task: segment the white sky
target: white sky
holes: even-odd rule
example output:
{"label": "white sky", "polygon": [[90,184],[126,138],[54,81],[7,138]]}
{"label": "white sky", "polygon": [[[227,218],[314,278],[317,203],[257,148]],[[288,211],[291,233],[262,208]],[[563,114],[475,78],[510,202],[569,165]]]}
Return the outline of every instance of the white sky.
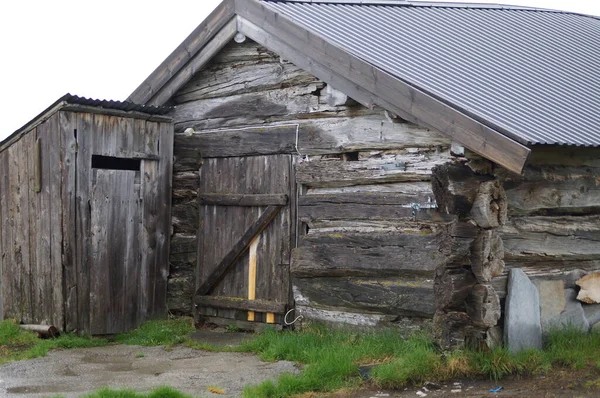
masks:
{"label": "white sky", "polygon": [[[218,4],[221,0],[103,0],[99,2],[75,0],[31,0],[27,1],[1,1],[0,9],[0,140],[25,124],[67,92],[93,98],[123,100],[157,67]],[[505,2],[509,4],[558,9],[600,15],[600,2],[589,0],[499,0],[493,1],[479,0],[479,4]]]}

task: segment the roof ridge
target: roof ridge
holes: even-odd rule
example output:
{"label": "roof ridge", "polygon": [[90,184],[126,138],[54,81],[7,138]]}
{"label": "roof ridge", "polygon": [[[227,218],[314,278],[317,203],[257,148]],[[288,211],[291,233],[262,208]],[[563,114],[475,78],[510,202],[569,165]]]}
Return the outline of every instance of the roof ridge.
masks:
{"label": "roof ridge", "polygon": [[572,11],[560,10],[555,9],[513,5],[497,3],[453,2],[418,0],[260,0],[264,2],[279,3],[296,3],[319,4],[361,5],[401,6],[412,7],[418,7],[455,8],[478,9],[502,10],[525,11],[544,12],[576,15],[599,19],[599,16]]}

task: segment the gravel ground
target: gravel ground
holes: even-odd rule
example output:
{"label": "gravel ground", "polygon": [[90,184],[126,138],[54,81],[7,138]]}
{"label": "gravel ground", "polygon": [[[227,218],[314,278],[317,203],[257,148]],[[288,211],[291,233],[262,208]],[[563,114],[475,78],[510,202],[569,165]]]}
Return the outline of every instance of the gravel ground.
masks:
{"label": "gravel ground", "polygon": [[[148,347],[116,345],[96,348],[53,351],[46,357],[37,359],[15,362],[0,366],[0,397],[46,397],[59,394],[68,397],[78,397],[85,393],[104,387],[119,388],[128,388],[141,391],[146,391],[166,385],[196,396],[208,397],[215,396],[239,396],[245,386],[276,378],[283,372],[299,372],[294,363],[285,361],[270,363],[260,361],[255,355],[239,353],[217,353],[200,351],[180,346],[167,350],[162,347]],[[216,395],[207,391],[210,386],[217,387],[225,391],[226,395]]]}

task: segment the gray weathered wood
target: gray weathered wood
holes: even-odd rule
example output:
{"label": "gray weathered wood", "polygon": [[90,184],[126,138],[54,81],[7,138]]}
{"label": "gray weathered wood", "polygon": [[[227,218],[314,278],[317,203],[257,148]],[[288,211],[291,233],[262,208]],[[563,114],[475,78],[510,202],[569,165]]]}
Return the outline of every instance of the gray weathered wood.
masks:
{"label": "gray weathered wood", "polygon": [[348,162],[335,159],[315,160],[297,165],[297,182],[313,187],[338,187],[379,183],[426,181],[431,180],[432,168],[437,165],[447,162],[449,157],[449,152],[433,153],[401,154],[385,156],[379,159],[370,159]]}
{"label": "gray weathered wood", "polygon": [[435,286],[436,306],[438,310],[464,310],[465,306],[465,302],[476,282],[475,278],[471,272],[462,268],[447,268],[442,266],[436,271]]}
{"label": "gray weathered wood", "polygon": [[299,247],[293,250],[292,263],[292,274],[296,277],[339,276],[384,276],[407,275],[423,275],[432,278],[435,270],[447,262],[447,253],[440,252],[440,236],[430,230],[424,230],[411,233],[388,233],[382,234],[374,233],[364,234],[342,233],[328,233],[308,234],[301,239]]}
{"label": "gray weathered wood", "polygon": [[442,132],[473,150],[504,166],[509,169],[519,173],[525,164],[530,150],[496,131],[479,123],[470,117],[446,105],[432,97],[399,80],[325,40],[320,39],[297,24],[256,1],[238,1],[236,3],[236,11],[243,18],[259,25],[266,31],[300,51],[317,63],[331,65],[340,74],[371,92],[431,125]]}
{"label": "gray weathered wood", "polygon": [[209,307],[242,310],[247,311],[268,312],[282,314],[286,312],[286,305],[287,304],[264,300],[247,300],[236,297],[210,296],[196,296],[195,301],[196,305]]}
{"label": "gray weathered wood", "polygon": [[478,283],[482,284],[491,282],[492,278],[502,275],[504,268],[504,247],[502,239],[496,230],[481,230],[474,242],[471,248],[471,268],[476,278]]}
{"label": "gray weathered wood", "polygon": [[281,209],[279,206],[269,206],[244,234],[241,239],[237,242],[223,259],[218,264],[200,287],[196,291],[196,296],[203,296],[209,293],[214,288],[215,284],[219,282],[228,270],[239,258],[249,246],[252,240],[265,229]]}
{"label": "gray weathered wood", "polygon": [[499,180],[487,181],[480,184],[479,189],[471,210],[470,216],[475,223],[482,228],[486,229],[499,227],[505,224],[507,219],[507,200],[505,191]]}
{"label": "gray weathered wood", "polygon": [[432,317],[435,311],[435,297],[433,289],[433,280],[425,278],[414,277],[398,278],[355,278],[344,277],[340,278],[294,278],[293,282],[297,297],[302,297],[302,305],[309,305],[315,307],[331,307],[344,308],[350,310],[360,310],[375,313],[391,314],[401,316]]}
{"label": "gray weathered wood", "polygon": [[228,194],[206,193],[198,194],[199,205],[239,206],[245,207],[258,206],[269,206],[273,205],[278,206],[284,206],[288,204],[288,196],[285,194]]}
{"label": "gray weathered wood", "polygon": [[496,325],[501,315],[501,310],[499,298],[495,290],[491,285],[477,284],[473,288],[467,300],[467,312],[474,325],[488,328]]}

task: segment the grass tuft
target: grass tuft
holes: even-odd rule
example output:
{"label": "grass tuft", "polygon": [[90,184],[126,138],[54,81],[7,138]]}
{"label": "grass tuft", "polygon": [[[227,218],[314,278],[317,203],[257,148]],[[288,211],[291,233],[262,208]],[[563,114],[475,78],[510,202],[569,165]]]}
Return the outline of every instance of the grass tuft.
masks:
{"label": "grass tuft", "polygon": [[44,340],[38,338],[35,333],[21,329],[13,320],[5,320],[0,323],[0,364],[17,360],[30,359],[46,356],[51,349],[62,349],[83,348],[103,346],[109,344],[108,340],[95,338],[87,336],[79,336],[71,334],[63,334],[56,338]]}
{"label": "grass tuft", "polygon": [[115,340],[117,343],[129,345],[152,346],[180,344],[186,342],[189,334],[195,330],[192,318],[177,318],[179,319],[151,321],[145,323],[137,329],[117,336]]}

